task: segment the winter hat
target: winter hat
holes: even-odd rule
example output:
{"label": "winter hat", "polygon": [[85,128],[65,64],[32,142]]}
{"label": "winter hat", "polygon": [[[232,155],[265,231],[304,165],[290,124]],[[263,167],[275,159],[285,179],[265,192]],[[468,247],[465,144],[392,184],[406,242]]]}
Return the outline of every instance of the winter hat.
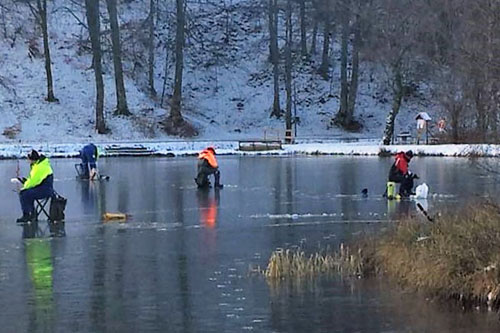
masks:
{"label": "winter hat", "polygon": [[405,154],[408,158],[409,159],[410,159],[414,156],[412,150],[408,150]]}
{"label": "winter hat", "polygon": [[216,154],[214,147],[210,146],[211,147],[207,147],[206,149],[212,151],[214,155],[215,154]]}
{"label": "winter hat", "polygon": [[28,155],[27,154],[28,159],[35,161],[39,159],[40,157],[39,153],[37,151],[33,149]]}

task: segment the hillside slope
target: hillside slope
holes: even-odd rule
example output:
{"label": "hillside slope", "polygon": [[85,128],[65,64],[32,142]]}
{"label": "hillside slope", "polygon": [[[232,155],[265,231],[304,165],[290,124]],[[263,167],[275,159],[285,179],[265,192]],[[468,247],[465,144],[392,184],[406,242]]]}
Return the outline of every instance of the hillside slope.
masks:
{"label": "hillside slope", "polygon": [[[148,5],[143,1],[131,1],[119,7],[124,52],[128,105],[134,116],[129,118],[113,116],[115,102],[113,70],[109,51],[105,57],[105,104],[106,122],[112,133],[98,136],[94,130],[94,117],[95,89],[90,54],[85,46],[86,32],[75,17],[85,23],[83,7],[64,0],[53,0],[49,20],[55,93],[60,103],[45,103],[46,84],[42,53],[39,57],[30,56],[30,50],[43,50],[41,38],[35,37],[33,20],[27,8],[17,6],[7,25],[11,38],[0,38],[0,131],[10,126],[17,135],[0,136],[0,142],[70,142],[157,139],[179,139],[165,135],[159,124],[170,110],[159,107],[158,99],[151,99],[144,86],[144,60],[146,51],[140,47],[141,32],[138,28],[148,15]],[[250,1],[232,1],[232,6],[223,10],[221,6],[189,3],[188,14],[193,22],[186,43],[186,59],[183,90],[183,114],[200,132],[198,139],[231,139],[245,137],[262,137],[265,131],[274,135],[284,133],[284,120],[269,119],[272,96],[271,66],[268,61],[268,34],[265,10]],[[298,136],[334,136],[381,137],[391,98],[381,70],[372,64],[363,64],[355,117],[363,124],[361,133],[348,133],[339,128],[330,126],[330,120],[338,109],[338,44],[333,44],[331,80],[324,81],[316,72],[319,62],[319,55],[306,62],[298,60],[293,72],[296,103],[294,110],[300,119],[297,129]],[[166,65],[165,50],[171,46],[174,27],[171,20],[164,24],[160,20],[157,28],[155,73],[157,90],[161,95],[165,67],[167,68],[166,94],[170,93],[173,79],[172,54]],[[405,102],[397,121],[396,131],[414,128],[413,116],[420,111],[433,111],[423,97]],[[282,108],[284,109],[285,96],[282,82]],[[161,13],[169,13],[174,9],[166,6]],[[106,31],[107,25],[103,24],[102,29]],[[17,36],[14,43],[12,36]]]}

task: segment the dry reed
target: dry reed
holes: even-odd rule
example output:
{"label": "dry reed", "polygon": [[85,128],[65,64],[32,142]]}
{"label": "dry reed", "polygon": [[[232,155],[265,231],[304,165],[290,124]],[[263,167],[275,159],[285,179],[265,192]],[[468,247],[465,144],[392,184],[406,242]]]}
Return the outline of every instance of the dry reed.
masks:
{"label": "dry reed", "polygon": [[363,263],[361,249],[354,253],[347,247],[341,244],[338,252],[332,253],[315,253],[307,256],[302,249],[297,249],[293,250],[287,249],[279,249],[273,252],[269,260],[267,267],[263,273],[270,280],[279,280],[287,278],[296,278],[313,277],[320,274],[325,274],[337,272],[346,273],[350,275],[362,275],[363,269]]}
{"label": "dry reed", "polygon": [[268,280],[273,283],[286,279],[312,277],[322,274],[336,272],[341,274],[361,277],[379,274],[391,279],[404,288],[422,292],[432,297],[459,300],[464,307],[484,305],[494,309],[500,308],[500,209],[498,205],[486,202],[465,207],[461,209],[442,214],[432,223],[424,223],[415,216],[380,235],[358,241],[352,249],[341,244],[339,250],[333,253],[318,253],[306,255],[303,250],[277,250],[272,254],[267,267],[263,272]]}

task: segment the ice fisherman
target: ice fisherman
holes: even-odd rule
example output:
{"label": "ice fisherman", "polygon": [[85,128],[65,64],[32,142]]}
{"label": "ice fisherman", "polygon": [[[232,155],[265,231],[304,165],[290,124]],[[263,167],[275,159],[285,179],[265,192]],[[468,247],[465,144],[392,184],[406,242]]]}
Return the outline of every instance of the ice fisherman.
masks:
{"label": "ice fisherman", "polygon": [[[391,167],[388,178],[389,182],[400,183],[399,194],[402,197],[408,197],[413,194],[414,179],[418,179],[417,175],[411,173],[408,166],[413,156],[413,152],[409,150],[405,152],[400,152],[396,154],[395,161]],[[392,196],[389,192],[387,196]]]}
{"label": "ice fisherman", "polygon": [[27,156],[30,166],[30,173],[28,178],[17,178],[23,185],[20,191],[20,200],[23,216],[17,219],[17,223],[27,222],[32,220],[34,216],[34,200],[46,198],[52,196],[54,192],[53,187],[53,171],[51,167],[49,159],[43,155],[39,154],[36,150],[32,150]]}
{"label": "ice fisherman", "polygon": [[208,147],[198,154],[197,176],[195,180],[199,188],[209,188],[210,184],[208,177],[209,175],[213,174],[215,179],[214,188],[222,188],[223,186],[220,182],[220,174],[216,157],[215,158],[216,153],[214,147]]}
{"label": "ice fisherman", "polygon": [[91,142],[83,147],[80,151],[80,157],[82,161],[81,166],[82,174],[80,178],[93,180],[97,175],[97,169],[96,162],[99,156],[98,148]]}

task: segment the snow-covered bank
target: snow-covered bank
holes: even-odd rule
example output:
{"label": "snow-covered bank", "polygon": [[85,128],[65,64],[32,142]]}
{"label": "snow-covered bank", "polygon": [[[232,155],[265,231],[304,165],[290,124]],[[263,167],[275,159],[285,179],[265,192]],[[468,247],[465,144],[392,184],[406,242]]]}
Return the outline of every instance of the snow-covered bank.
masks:
{"label": "snow-covered bank", "polygon": [[[254,151],[240,151],[238,140],[230,140],[226,141],[153,141],[97,143],[102,156],[112,156],[135,155],[134,150],[139,155],[180,156],[194,155],[208,146],[214,146],[219,155],[306,155],[331,155],[374,156],[380,155],[385,156],[401,151],[412,150],[417,156],[441,156],[464,157],[478,156],[493,157],[500,156],[500,145],[483,144],[479,145],[460,144],[454,145],[400,145],[384,146],[372,141],[368,141],[349,143],[322,141],[324,142],[303,142],[295,144],[283,144],[281,150]],[[5,159],[25,157],[31,149],[35,149],[50,157],[77,157],[83,144],[66,144],[0,144],[0,157]]]}
{"label": "snow-covered bank", "polygon": [[315,154],[338,155],[381,155],[383,156],[393,154],[402,151],[412,150],[415,155],[420,156],[440,156],[463,157],[493,157],[500,156],[500,145],[486,144],[454,144],[432,145],[391,145],[389,146],[372,143],[361,142],[359,143],[319,143],[312,144],[308,143],[284,146],[284,150],[290,153],[297,154]]}

